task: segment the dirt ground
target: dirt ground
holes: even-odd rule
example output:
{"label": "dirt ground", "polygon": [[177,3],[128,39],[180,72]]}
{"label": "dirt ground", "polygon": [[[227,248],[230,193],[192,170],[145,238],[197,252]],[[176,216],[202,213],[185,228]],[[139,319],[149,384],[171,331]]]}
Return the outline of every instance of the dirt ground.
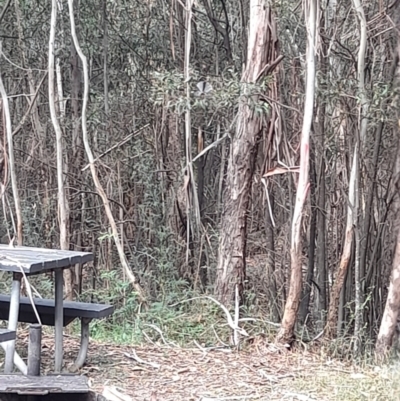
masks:
{"label": "dirt ground", "polygon": [[[222,400],[298,400],[302,401],[357,400],[400,400],[399,384],[394,385],[398,380],[400,369],[396,370],[379,369],[371,367],[360,368],[348,363],[321,358],[321,352],[279,350],[271,344],[254,344],[239,352],[222,348],[209,349],[168,347],[156,344],[133,347],[102,343],[91,340],[87,363],[79,373],[87,376],[93,390],[101,394],[105,386],[114,386],[134,400],[148,401],[191,400],[213,401]],[[73,335],[64,338],[66,371],[72,363],[79,349],[79,339]],[[43,375],[51,370],[54,345],[51,335],[45,334],[43,340]],[[21,356],[26,348],[27,336],[24,332],[18,341]]]}

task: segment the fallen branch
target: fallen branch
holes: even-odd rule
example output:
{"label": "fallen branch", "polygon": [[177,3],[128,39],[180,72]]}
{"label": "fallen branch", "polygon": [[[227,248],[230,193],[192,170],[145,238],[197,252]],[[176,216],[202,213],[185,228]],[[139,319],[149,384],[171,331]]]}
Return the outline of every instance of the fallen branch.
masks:
{"label": "fallen branch", "polygon": [[105,386],[103,390],[102,396],[106,398],[107,400],[112,401],[132,401],[131,397],[119,391],[116,387],[112,386]]}
{"label": "fallen branch", "polygon": [[247,395],[243,396],[235,396],[219,397],[213,398],[215,397],[204,397],[200,398],[200,401],[215,401],[234,400],[240,400],[253,399],[254,397],[254,395]]}
{"label": "fallen branch", "polygon": [[208,348],[203,347],[195,340],[194,339],[194,344],[196,345],[198,349],[204,353],[204,355],[211,351],[221,351],[226,353],[230,353],[231,352],[230,345],[218,346],[206,347]]}
{"label": "fallen branch", "polygon": [[227,323],[229,327],[233,330],[238,332],[239,334],[247,337],[248,333],[237,325],[235,325],[234,321],[227,308],[221,303],[210,296],[200,296],[202,297],[197,297],[191,298],[187,300],[184,300],[172,305],[169,307],[173,307],[182,303],[187,302],[198,299],[208,299],[212,301],[218,305],[225,312],[227,319]]}
{"label": "fallen branch", "polygon": [[160,369],[161,367],[162,366],[158,364],[153,362],[147,362],[142,359],[137,355],[135,350],[133,349],[131,354],[125,352],[124,355],[125,356],[130,359],[132,359],[136,361],[141,364],[148,365],[156,369]]}
{"label": "fallen branch", "polygon": [[[161,338],[165,345],[168,345],[166,346],[171,347],[171,344],[167,342],[164,336],[162,331],[156,325],[152,324],[146,324],[143,326],[147,326],[153,329],[159,333]],[[173,346],[175,346],[177,345],[172,343]]]}

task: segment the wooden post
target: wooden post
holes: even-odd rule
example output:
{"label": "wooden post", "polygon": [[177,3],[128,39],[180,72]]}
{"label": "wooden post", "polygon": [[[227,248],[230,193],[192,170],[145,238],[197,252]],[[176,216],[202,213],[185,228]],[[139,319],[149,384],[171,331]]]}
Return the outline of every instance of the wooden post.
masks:
{"label": "wooden post", "polygon": [[56,269],[55,272],[55,372],[60,373],[62,368],[63,358],[63,273],[62,269]]}
{"label": "wooden post", "polygon": [[28,376],[40,376],[41,354],[42,325],[38,324],[30,324],[29,335],[28,358]]}

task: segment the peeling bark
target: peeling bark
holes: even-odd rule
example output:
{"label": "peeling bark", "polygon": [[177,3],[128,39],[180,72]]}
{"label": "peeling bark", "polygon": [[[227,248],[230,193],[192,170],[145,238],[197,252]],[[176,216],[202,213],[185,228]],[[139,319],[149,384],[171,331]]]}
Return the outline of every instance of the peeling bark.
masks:
{"label": "peeling bark", "polygon": [[[375,349],[375,355],[378,360],[383,360],[387,355],[392,345],[394,335],[397,323],[400,313],[400,142],[399,140],[397,151],[392,182],[393,205],[395,220],[394,227],[396,239],[395,250],[393,259],[392,270],[388,294]],[[397,69],[397,80],[399,75],[400,39],[400,34],[397,30],[397,47],[396,51]],[[400,12],[400,6],[397,6],[397,12]],[[400,118],[399,125],[397,129],[400,130]]]}
{"label": "peeling bark", "polygon": [[[239,108],[236,132],[232,140],[228,165],[221,225],[215,294],[220,301],[226,305],[230,305],[234,298],[235,286],[238,285],[240,298],[243,293],[243,285],[246,273],[246,222],[250,196],[250,191],[259,140],[261,136],[263,127],[263,117],[255,113],[247,97],[243,95]],[[277,59],[277,42],[274,18],[270,9],[262,0],[250,0],[250,30],[249,35],[246,67],[242,76],[242,83],[256,83],[261,75],[271,73],[274,67],[266,68],[268,64],[272,67]],[[259,100],[258,95],[253,97],[254,103]]]}

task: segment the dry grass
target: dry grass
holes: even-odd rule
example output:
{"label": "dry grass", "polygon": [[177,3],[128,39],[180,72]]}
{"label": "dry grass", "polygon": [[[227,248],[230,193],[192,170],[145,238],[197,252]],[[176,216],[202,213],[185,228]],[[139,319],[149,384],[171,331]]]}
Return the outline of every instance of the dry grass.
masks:
{"label": "dry grass", "polygon": [[[282,351],[260,340],[240,352],[225,349],[171,348],[159,344],[145,345],[138,347],[120,346],[92,341],[87,363],[80,373],[88,376],[94,390],[101,392],[105,384],[116,386],[135,400],[167,401],[212,400],[267,400],[334,401],[377,400],[394,401],[400,400],[400,364],[381,368],[371,366],[359,367],[346,363],[321,357],[320,351]],[[43,365],[44,374],[51,369],[54,344],[51,335],[45,333],[43,343],[44,352]],[[78,341],[77,337],[65,336],[66,370],[72,362],[78,350]],[[19,350],[26,350],[26,334],[19,337]]]}
{"label": "dry grass", "polygon": [[352,367],[340,367],[340,364],[331,362],[330,364],[324,364],[309,371],[305,371],[298,375],[290,385],[296,392],[309,396],[313,400],[341,400],[345,401],[367,400],[396,401],[400,400],[400,384],[398,379],[400,371],[399,367],[372,368],[374,367],[359,369]]}

